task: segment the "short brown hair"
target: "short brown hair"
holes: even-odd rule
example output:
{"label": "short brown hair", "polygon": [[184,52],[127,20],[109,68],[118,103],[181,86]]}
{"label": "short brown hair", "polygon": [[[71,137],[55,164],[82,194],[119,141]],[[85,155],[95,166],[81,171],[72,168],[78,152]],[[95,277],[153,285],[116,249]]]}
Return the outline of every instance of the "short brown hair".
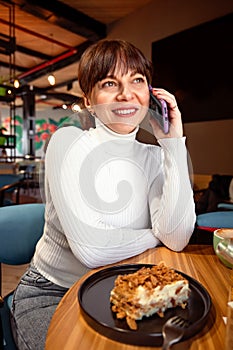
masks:
{"label": "short brown hair", "polygon": [[90,46],[83,54],[79,62],[78,75],[79,84],[83,92],[86,96],[89,96],[95,84],[105,78],[109,74],[113,73],[118,66],[124,75],[130,70],[136,73],[139,73],[145,76],[150,85],[152,78],[152,63],[145,57],[141,51],[132,44],[123,40],[108,40],[104,39]]}

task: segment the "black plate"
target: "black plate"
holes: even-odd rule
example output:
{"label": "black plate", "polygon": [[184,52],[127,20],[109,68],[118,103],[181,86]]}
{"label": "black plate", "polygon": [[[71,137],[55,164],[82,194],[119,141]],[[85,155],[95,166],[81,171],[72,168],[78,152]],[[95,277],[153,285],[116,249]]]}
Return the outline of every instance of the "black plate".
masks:
{"label": "black plate", "polygon": [[114,281],[119,274],[123,274],[134,273],[143,266],[150,267],[154,265],[148,264],[133,264],[131,265],[119,265],[104,269],[92,275],[85,280],[78,291],[78,298],[82,314],[87,323],[98,332],[103,335],[114,340],[124,343],[136,345],[153,346],[160,346],[162,343],[162,327],[167,319],[175,315],[179,315],[190,321],[190,326],[185,329],[185,333],[183,339],[189,338],[201,330],[205,325],[211,306],[211,299],[206,289],[197,281],[191,277],[181,272],[176,270],[188,280],[191,291],[187,307],[184,309],[178,307],[166,310],[163,319],[156,315],[147,318],[145,317],[140,321],[137,322],[138,328],[136,331],[129,329],[125,320],[120,320],[116,319],[115,315],[111,310],[111,305],[109,300],[110,296],[110,292],[114,286]]}

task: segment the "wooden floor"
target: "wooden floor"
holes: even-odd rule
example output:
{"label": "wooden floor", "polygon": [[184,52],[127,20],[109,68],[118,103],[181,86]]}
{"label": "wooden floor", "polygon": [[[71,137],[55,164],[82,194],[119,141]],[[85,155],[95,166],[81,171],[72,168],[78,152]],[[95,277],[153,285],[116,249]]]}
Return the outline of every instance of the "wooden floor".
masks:
{"label": "wooden floor", "polygon": [[38,203],[42,202],[42,200],[40,190],[39,188],[34,188],[36,189],[21,189],[20,196],[19,200],[20,204],[31,203]]}
{"label": "wooden floor", "polygon": [[18,283],[20,279],[27,267],[27,265],[13,266],[2,264],[2,296],[4,296],[6,295],[13,290],[14,290]]}

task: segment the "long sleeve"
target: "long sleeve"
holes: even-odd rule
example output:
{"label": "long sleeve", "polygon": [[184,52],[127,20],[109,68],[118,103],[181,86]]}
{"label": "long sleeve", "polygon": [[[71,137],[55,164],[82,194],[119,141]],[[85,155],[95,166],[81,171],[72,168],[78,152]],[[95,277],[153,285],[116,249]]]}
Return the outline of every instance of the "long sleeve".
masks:
{"label": "long sleeve", "polygon": [[196,218],[195,211],[192,188],[191,187],[188,169],[187,152],[185,145],[185,138],[176,138],[172,139],[161,139],[159,142],[162,148],[164,157],[162,164],[163,164],[163,168],[153,183],[150,190],[150,206],[152,222],[152,229],[155,235],[161,242],[172,250],[179,251],[183,249],[188,243],[193,231]]}
{"label": "long sleeve", "polygon": [[[107,196],[113,185],[117,172],[112,171],[112,173],[104,178],[105,174],[115,168],[107,165],[103,170],[103,174],[95,165],[97,157],[94,150],[98,149],[98,143],[93,142],[92,136],[89,132],[85,132],[73,127],[66,127],[56,132],[51,139],[46,154],[46,175],[52,200],[61,225],[70,247],[75,257],[85,265],[91,268],[116,262],[140,253],[157,245],[159,241],[153,234],[149,226],[140,227],[138,223],[133,224],[134,228],[130,227],[126,222],[137,221],[135,218],[140,219],[133,206],[127,213],[120,214],[116,204],[120,202],[114,199],[116,206],[110,206],[114,212],[112,213],[106,209],[106,202],[108,203],[108,198],[101,199],[92,182],[100,177],[102,181],[105,192]],[[142,214],[142,222],[147,221],[145,213],[149,209],[145,207]],[[121,162],[117,159],[117,166],[121,166]],[[105,189],[109,187],[109,192]],[[124,187],[120,192],[124,192]],[[114,194],[110,195],[110,199]]]}

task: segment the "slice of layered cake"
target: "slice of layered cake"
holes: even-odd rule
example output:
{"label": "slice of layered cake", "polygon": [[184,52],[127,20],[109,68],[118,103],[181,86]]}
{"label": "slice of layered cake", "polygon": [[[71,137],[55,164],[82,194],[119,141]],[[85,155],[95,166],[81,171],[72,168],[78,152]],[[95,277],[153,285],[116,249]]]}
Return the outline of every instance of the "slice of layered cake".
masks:
{"label": "slice of layered cake", "polygon": [[144,316],[148,317],[156,313],[162,318],[166,309],[180,306],[185,309],[190,292],[188,280],[171,268],[168,268],[164,262],[162,262],[157,265],[151,267],[143,267],[134,273],[117,276],[114,287],[110,293],[110,299],[112,311],[116,314],[116,318],[121,319],[125,318],[130,329],[135,330],[137,329],[137,320],[141,320]]}

